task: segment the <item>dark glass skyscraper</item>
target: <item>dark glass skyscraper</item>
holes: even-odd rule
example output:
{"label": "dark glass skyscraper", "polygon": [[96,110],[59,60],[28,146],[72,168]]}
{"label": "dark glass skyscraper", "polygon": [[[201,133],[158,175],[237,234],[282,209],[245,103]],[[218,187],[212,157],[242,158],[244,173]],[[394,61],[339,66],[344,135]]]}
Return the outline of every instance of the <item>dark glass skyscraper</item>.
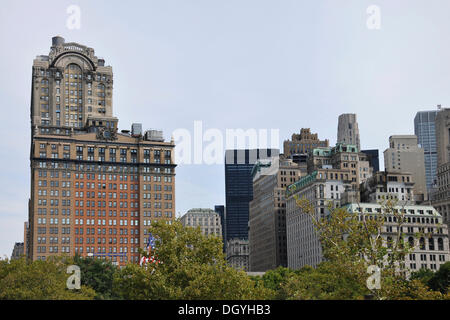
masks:
{"label": "dark glass skyscraper", "polygon": [[373,173],[378,172],[379,170],[379,153],[378,149],[373,149],[369,150],[362,150],[360,151],[368,156],[368,160],[370,164],[370,165],[373,169]]}
{"label": "dark glass skyscraper", "polygon": [[418,139],[418,144],[424,149],[425,163],[426,183],[428,191],[432,188],[436,176],[437,164],[437,150],[436,145],[435,126],[435,122],[438,110],[435,111],[421,111],[417,113],[414,119],[414,132]]}
{"label": "dark glass skyscraper", "polygon": [[242,149],[240,150],[226,150],[225,157],[225,182],[226,202],[225,229],[226,241],[236,238],[241,239],[248,239],[249,204],[253,197],[253,182],[251,172],[253,167],[257,160],[264,159],[279,155],[279,149]]}

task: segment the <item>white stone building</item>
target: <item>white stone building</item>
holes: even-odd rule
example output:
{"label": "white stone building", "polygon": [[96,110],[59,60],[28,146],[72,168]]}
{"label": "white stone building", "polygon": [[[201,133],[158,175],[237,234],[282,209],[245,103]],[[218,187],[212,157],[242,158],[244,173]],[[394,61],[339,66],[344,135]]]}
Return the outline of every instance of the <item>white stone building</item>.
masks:
{"label": "white stone building", "polygon": [[201,232],[205,235],[212,235],[217,236],[222,238],[222,229],[220,215],[212,209],[196,208],[190,210],[179,219],[183,226],[188,226],[196,228],[196,227],[200,227]]}
{"label": "white stone building", "polygon": [[287,245],[288,267],[292,269],[299,269],[307,265],[315,266],[323,261],[322,251],[319,239],[314,229],[311,217],[302,210],[297,204],[296,199],[307,199],[314,207],[314,213],[317,218],[322,218],[329,214],[328,204],[331,202],[334,207],[339,206],[342,193],[352,187],[348,176],[344,180],[340,180],[342,170],[336,169],[320,169],[307,176],[300,179],[299,181],[288,187],[286,195],[286,223]]}
{"label": "white stone building", "polygon": [[352,203],[344,207],[350,212],[359,215],[360,219],[367,219],[378,214],[385,214],[385,222],[382,228],[382,238],[387,246],[388,240],[393,241],[396,237],[398,230],[402,233],[405,241],[413,245],[414,249],[405,257],[405,266],[412,272],[422,269],[429,269],[435,271],[439,269],[441,265],[450,260],[448,232],[447,225],[443,223],[443,219],[436,209],[431,206],[414,205],[396,206],[393,209],[399,213],[403,212],[406,221],[400,225],[393,213],[386,213],[386,211],[380,204],[372,203]]}

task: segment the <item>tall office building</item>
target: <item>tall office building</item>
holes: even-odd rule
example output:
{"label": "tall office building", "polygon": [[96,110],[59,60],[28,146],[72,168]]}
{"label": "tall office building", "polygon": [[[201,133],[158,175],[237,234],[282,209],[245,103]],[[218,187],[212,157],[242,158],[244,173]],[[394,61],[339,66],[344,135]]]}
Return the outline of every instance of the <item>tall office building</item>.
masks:
{"label": "tall office building", "polygon": [[252,171],[253,181],[253,199],[250,203],[249,224],[249,269],[253,272],[261,272],[276,268],[279,266],[287,267],[286,216],[286,212],[285,191],[287,186],[297,181],[301,176],[306,174],[302,167],[291,159],[286,159],[282,156],[264,160],[259,160],[255,165]]}
{"label": "tall office building", "polygon": [[309,128],[302,128],[299,134],[292,134],[291,140],[285,140],[283,144],[283,154],[287,157],[292,157],[295,155],[303,154],[307,154],[313,149],[319,147],[329,147],[329,140],[327,139],[323,140],[319,140],[317,133],[313,134]]}
{"label": "tall office building", "polygon": [[432,189],[436,179],[437,161],[436,132],[435,127],[435,123],[438,110],[433,111],[421,111],[417,113],[414,119],[414,133],[418,139],[418,143],[424,151],[425,163],[426,185],[429,192]]}
{"label": "tall office building", "polygon": [[437,155],[437,184],[432,196],[432,203],[442,216],[445,222],[450,226],[450,108],[444,108],[439,111],[436,118],[436,133]]}
{"label": "tall office building", "polygon": [[415,183],[414,188],[414,193],[416,196],[416,201],[421,202],[428,199],[427,192],[425,170],[424,149],[418,146],[417,136],[413,135],[395,135],[390,137],[389,138],[389,148],[384,151],[385,170],[389,172],[395,172],[410,173],[413,175],[413,179]]}
{"label": "tall office building", "polygon": [[369,161],[370,165],[373,169],[374,174],[375,173],[379,171],[379,150],[377,149],[371,149],[369,150],[361,150],[361,152],[367,155],[367,160]]}
{"label": "tall office building", "polygon": [[[233,266],[245,266],[244,269],[248,271],[248,238],[249,206],[250,202],[253,198],[253,181],[251,173],[254,165],[259,159],[267,159],[273,156],[279,155],[279,149],[236,149],[234,150],[226,150],[225,155],[225,182],[226,202],[225,229],[227,248],[226,248],[228,263]],[[233,250],[232,254],[229,250]]]}
{"label": "tall office building", "polygon": [[354,145],[361,151],[360,144],[360,138],[358,125],[357,120],[357,114],[341,114],[338,119],[337,143],[349,144]]}
{"label": "tall office building", "polygon": [[243,149],[239,150],[226,150],[225,157],[225,181],[226,203],[226,233],[227,241],[234,238],[243,239],[248,239],[249,204],[253,197],[253,179],[251,174],[254,164],[261,159],[267,159],[273,156],[279,155],[279,149]]}
{"label": "tall office building", "polygon": [[113,117],[112,108],[113,75],[111,66],[105,66],[105,60],[95,57],[93,49],[76,43],[66,43],[62,37],[54,37],[49,56],[38,56],[34,61],[32,71],[31,121],[32,135],[30,155],[31,163],[31,196],[29,204],[29,217],[25,232],[26,254],[31,260],[43,260],[52,255],[65,254],[87,256],[110,260],[114,263],[122,265],[130,261],[139,262],[138,248],[146,248],[148,225],[157,220],[164,220],[169,224],[175,217],[175,165],[173,161],[173,141],[165,142],[161,132],[153,130],[142,132],[142,124],[133,124],[131,132],[127,129],[117,133],[117,118]]}
{"label": "tall office building", "polygon": [[359,186],[372,176],[373,170],[367,159],[367,155],[359,151],[355,145],[338,143],[332,148],[317,148],[312,151],[308,159],[308,175],[301,178],[296,182],[288,186],[286,193],[286,225],[288,268],[298,269],[306,265],[315,266],[323,261],[321,245],[309,215],[305,214],[297,203],[297,199],[307,199],[314,208],[314,213],[317,218],[325,218],[329,213],[328,203],[334,207],[339,206],[344,195],[348,198],[350,193],[354,194],[353,200],[359,202]]}
{"label": "tall office building", "polygon": [[436,133],[437,155],[437,162],[438,166],[442,166],[446,164],[450,163],[450,108],[444,108],[439,111],[436,117]]}
{"label": "tall office building", "polygon": [[299,269],[307,265],[315,267],[323,260],[323,254],[321,244],[311,218],[298,204],[296,200],[305,199],[314,207],[313,215],[317,218],[324,218],[330,213],[329,208],[330,203],[333,208],[339,206],[342,194],[346,191],[352,189],[352,179],[349,169],[319,168],[308,175],[301,178],[298,181],[287,187],[286,194],[286,225],[287,247],[287,257],[288,267],[292,269]]}
{"label": "tall office building", "polygon": [[340,143],[337,143],[335,147],[331,148],[315,148],[310,154],[308,160],[308,174],[318,169],[340,169],[349,171],[349,178],[352,183],[352,188],[356,191],[359,187],[359,185],[372,176],[373,170],[368,160],[368,156],[364,153],[360,152],[356,145],[352,145]]}
{"label": "tall office building", "polygon": [[95,56],[93,49],[77,43],[66,43],[64,38],[57,36],[52,38],[52,44],[49,55],[43,55],[37,56],[33,63],[32,72],[31,119],[32,133],[67,135],[80,131],[95,131],[96,124],[101,123],[105,128],[113,130],[117,128],[117,118],[113,117],[112,106],[113,74],[111,66],[105,66],[105,60]]}

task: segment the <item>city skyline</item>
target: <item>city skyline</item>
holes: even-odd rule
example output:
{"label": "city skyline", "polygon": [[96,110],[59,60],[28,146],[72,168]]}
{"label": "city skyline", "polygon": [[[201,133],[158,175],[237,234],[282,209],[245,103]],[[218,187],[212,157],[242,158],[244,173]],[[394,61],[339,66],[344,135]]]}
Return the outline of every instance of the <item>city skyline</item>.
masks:
{"label": "city skyline", "polygon": [[[66,27],[68,0],[49,6],[18,1],[3,5],[1,40],[6,46],[0,66],[8,76],[1,80],[0,100],[3,113],[7,112],[8,120],[1,128],[2,137],[16,137],[2,140],[2,166],[9,168],[1,176],[0,256],[10,256],[15,242],[23,240],[23,222],[27,220],[30,177],[29,170],[29,126],[31,66],[36,55],[47,54],[49,39],[56,35],[95,48],[97,55],[108,60],[115,73],[114,106],[115,114],[119,119],[119,129],[130,129],[133,122],[142,122],[145,128],[163,129],[166,141],[176,128],[192,129],[195,120],[202,120],[206,127],[224,131],[228,128],[280,128],[279,145],[302,128],[309,128],[323,139],[330,139],[330,146],[335,145],[338,114],[357,113],[362,148],[386,150],[389,135],[414,133],[414,116],[417,111],[435,110],[437,104],[449,105],[450,93],[445,88],[450,75],[440,72],[450,50],[436,31],[450,28],[444,14],[450,5],[442,0],[440,6],[430,7],[418,2],[400,1],[394,4],[379,0],[382,15],[381,30],[368,30],[366,8],[372,3],[354,1],[344,6],[325,1],[318,3],[302,3],[286,2],[279,4],[251,1],[244,3],[216,1],[213,6],[204,1],[196,5],[149,3],[130,9],[125,5],[108,6],[106,2],[79,2],[81,13],[81,29],[70,30]],[[177,170],[176,212],[178,216],[195,207],[213,208],[215,204],[225,204],[224,165],[182,165]],[[100,27],[104,12],[114,22]],[[30,24],[40,25],[39,33],[29,32]],[[43,23],[43,16],[55,16]],[[25,27],[20,24],[24,19],[30,23]]]}

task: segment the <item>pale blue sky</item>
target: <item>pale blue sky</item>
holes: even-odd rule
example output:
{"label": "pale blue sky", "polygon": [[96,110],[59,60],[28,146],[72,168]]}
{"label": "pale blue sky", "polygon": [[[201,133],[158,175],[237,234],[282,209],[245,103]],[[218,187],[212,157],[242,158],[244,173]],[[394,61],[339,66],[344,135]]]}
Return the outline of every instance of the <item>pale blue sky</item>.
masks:
{"label": "pale blue sky", "polygon": [[[142,122],[144,128],[163,129],[167,140],[176,128],[193,129],[193,120],[202,120],[204,128],[233,129],[237,128],[280,129],[280,143],[302,127],[309,127],[322,138],[329,138],[332,144],[336,142],[337,118],[340,113],[357,112],[363,148],[386,149],[390,134],[413,134],[413,117],[418,110],[434,109],[437,104],[448,105],[450,100],[450,68],[449,21],[450,4],[449,0],[348,0],[270,1],[264,0],[64,1],[39,1],[10,0],[2,2],[0,9],[0,39],[2,46],[0,65],[0,106],[2,114],[0,157],[0,256],[10,256],[15,241],[23,241],[23,223],[27,218],[27,202],[30,194],[29,147],[29,117],[32,61],[36,55],[48,54],[52,36],[61,35],[68,41],[78,42],[94,48],[97,56],[102,57],[113,67],[114,77],[113,107],[121,129],[129,129],[132,122]],[[193,207],[211,207],[224,203],[224,168],[220,165],[187,165],[177,167],[176,190],[176,211],[182,213]],[[81,7],[81,30],[70,30],[66,27],[67,7],[73,3]],[[373,3],[381,8],[381,30],[368,30],[366,8]]]}

